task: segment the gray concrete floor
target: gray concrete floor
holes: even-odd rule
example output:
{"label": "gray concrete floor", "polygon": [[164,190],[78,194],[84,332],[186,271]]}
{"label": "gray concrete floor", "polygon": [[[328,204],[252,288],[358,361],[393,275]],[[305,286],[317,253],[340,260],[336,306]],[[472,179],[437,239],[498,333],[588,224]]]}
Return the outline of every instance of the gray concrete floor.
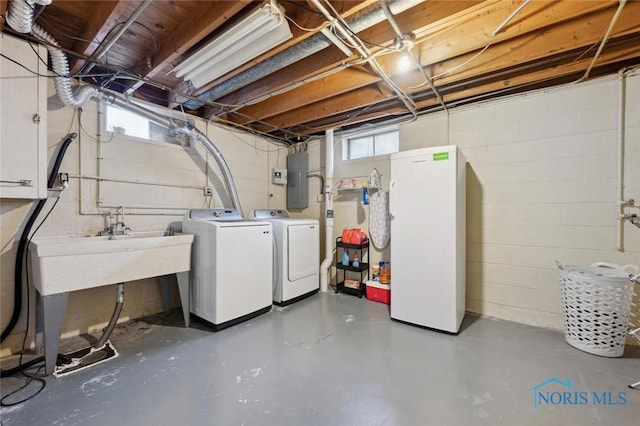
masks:
{"label": "gray concrete floor", "polygon": [[[0,411],[2,425],[293,425],[592,425],[639,425],[640,411],[640,391],[627,388],[627,384],[640,380],[640,349],[628,346],[624,358],[610,359],[584,353],[567,345],[560,332],[467,315],[460,335],[452,336],[390,321],[388,306],[346,295],[321,294],[285,308],[275,308],[269,313],[215,334],[198,324],[184,329],[178,312],[145,321],[134,321],[118,326],[111,339],[120,354],[117,358],[64,377],[47,379],[46,389],[32,400]],[[575,391],[587,394],[589,403],[581,405],[535,405],[531,388],[551,378],[570,380]],[[611,392],[613,402],[621,402],[618,392],[624,392],[625,405],[592,404],[591,393]],[[2,395],[18,384],[16,379],[2,379]],[[553,383],[545,388],[550,392],[567,390]]]}

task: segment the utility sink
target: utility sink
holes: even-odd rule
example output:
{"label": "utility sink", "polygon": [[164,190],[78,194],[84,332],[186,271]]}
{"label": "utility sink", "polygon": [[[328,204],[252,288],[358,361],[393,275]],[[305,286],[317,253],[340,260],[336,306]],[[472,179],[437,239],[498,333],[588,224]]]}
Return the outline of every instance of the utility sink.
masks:
{"label": "utility sink", "polygon": [[56,237],[33,239],[29,246],[32,282],[36,290],[36,347],[39,351],[44,344],[45,364],[45,374],[52,374],[55,369],[61,331],[68,300],[69,292],[153,277],[159,277],[176,273],[185,324],[189,327],[189,318],[191,247],[194,236],[190,234],[180,234],[165,236],[163,232],[138,232],[125,235],[86,237]]}
{"label": "utility sink", "polygon": [[33,283],[42,296],[79,290],[186,271],[190,269],[192,234],[180,234],[165,236],[163,232],[138,232],[125,235],[86,237],[55,237],[35,239],[31,241],[29,249],[31,260]]}

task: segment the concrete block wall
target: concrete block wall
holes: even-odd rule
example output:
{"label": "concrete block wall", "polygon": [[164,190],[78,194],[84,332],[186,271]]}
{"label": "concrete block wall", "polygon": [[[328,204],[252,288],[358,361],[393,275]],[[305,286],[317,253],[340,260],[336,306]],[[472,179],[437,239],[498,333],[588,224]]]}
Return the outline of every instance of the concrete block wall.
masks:
{"label": "concrete block wall", "polygon": [[[48,110],[48,158],[52,157],[63,137],[71,131],[80,135],[70,146],[59,171],[71,174],[70,185],[62,194],[56,207],[37,233],[37,237],[95,235],[105,227],[105,215],[119,206],[125,206],[125,223],[134,231],[165,230],[171,222],[181,222],[185,209],[207,207],[230,207],[229,199],[214,160],[200,147],[186,150],[177,145],[129,140],[118,135],[103,134],[100,146],[100,177],[113,179],[157,183],[153,185],[104,181],[99,184],[93,179],[80,179],[77,175],[98,176],[97,105],[93,100],[84,106],[82,113],[54,105]],[[285,208],[284,188],[271,184],[270,175],[273,159],[279,158],[280,167],[286,164],[286,148],[269,143],[263,138],[230,130],[196,119],[196,126],[212,140],[224,156],[232,172],[245,215],[255,208]],[[33,203],[27,200],[2,199],[0,205],[0,264],[1,324],[3,328],[8,324],[13,309],[15,252],[22,227]],[[89,332],[98,334],[110,318],[115,300],[115,287],[108,286],[71,293],[63,328],[63,337]],[[149,279],[127,283],[125,287],[125,300],[121,321],[161,312],[163,308],[156,280]],[[20,349],[26,325],[27,305],[25,300],[18,325],[0,348],[0,356],[5,356]],[[213,187],[213,198],[210,204],[202,189],[207,185]],[[56,104],[54,88],[50,86],[50,103]],[[54,201],[49,201],[43,211],[42,218]],[[29,308],[33,322],[33,295]],[[176,287],[173,302],[179,304]],[[103,203],[96,203],[98,195]]]}
{"label": "concrete block wall", "polygon": [[[533,325],[561,329],[562,323],[556,260],[569,264],[588,264],[598,261],[640,265],[640,230],[627,223],[624,229],[624,253],[616,250],[616,146],[618,99],[618,77],[608,77],[590,82],[560,87],[453,109],[446,113],[429,114],[414,122],[400,125],[400,151],[449,144],[458,145],[467,157],[467,311]],[[627,77],[626,104],[626,123],[625,198],[640,199],[640,75]],[[367,230],[368,208],[362,206],[358,193],[337,196],[335,206],[335,237],[346,226],[358,225]],[[385,191],[389,180],[389,155],[343,162],[339,142],[335,151],[335,177],[367,174],[374,166],[382,172]],[[632,311],[631,326],[640,327],[640,299],[636,296]],[[387,250],[372,250],[372,261],[389,258]],[[640,214],[637,208],[628,210]]]}
{"label": "concrete block wall", "polygon": [[[457,144],[468,158],[467,239],[467,307],[469,311],[538,326],[562,329],[562,323],[556,260],[569,264],[588,264],[598,261],[640,265],[640,230],[627,223],[624,230],[624,253],[616,249],[617,190],[616,141],[618,118],[618,80],[614,76],[591,82],[539,91],[519,96],[451,110],[448,117],[444,114],[426,117],[401,127],[401,150],[444,144]],[[640,75],[627,77],[626,118],[625,198],[640,199]],[[632,326],[639,327],[640,309],[637,298],[632,310]],[[640,213],[637,208],[628,212]]]}

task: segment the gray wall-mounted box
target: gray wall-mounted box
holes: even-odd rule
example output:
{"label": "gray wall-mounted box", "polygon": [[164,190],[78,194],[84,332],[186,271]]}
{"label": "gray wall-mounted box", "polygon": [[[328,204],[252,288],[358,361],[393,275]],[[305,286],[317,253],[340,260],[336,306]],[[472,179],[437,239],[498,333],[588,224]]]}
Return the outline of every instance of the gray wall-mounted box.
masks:
{"label": "gray wall-mounted box", "polygon": [[287,156],[287,209],[304,209],[308,207],[308,155],[305,151],[300,153],[292,154]]}

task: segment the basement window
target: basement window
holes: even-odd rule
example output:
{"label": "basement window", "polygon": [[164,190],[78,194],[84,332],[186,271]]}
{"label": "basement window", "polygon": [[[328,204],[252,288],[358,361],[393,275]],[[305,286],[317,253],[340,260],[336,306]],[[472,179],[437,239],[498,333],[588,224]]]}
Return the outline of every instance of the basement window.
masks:
{"label": "basement window", "polygon": [[376,132],[354,134],[347,136],[343,136],[342,140],[343,144],[342,155],[342,160],[349,160],[384,155],[399,152],[399,132],[398,128],[387,128]]}
{"label": "basement window", "polygon": [[[169,128],[150,120],[145,117],[134,112],[126,109],[111,105],[106,105],[104,117],[104,128],[109,132],[139,140],[159,142],[181,145],[184,147],[192,146],[190,139],[187,135],[180,135],[174,136],[170,134]],[[187,120],[193,125],[195,121]]]}

